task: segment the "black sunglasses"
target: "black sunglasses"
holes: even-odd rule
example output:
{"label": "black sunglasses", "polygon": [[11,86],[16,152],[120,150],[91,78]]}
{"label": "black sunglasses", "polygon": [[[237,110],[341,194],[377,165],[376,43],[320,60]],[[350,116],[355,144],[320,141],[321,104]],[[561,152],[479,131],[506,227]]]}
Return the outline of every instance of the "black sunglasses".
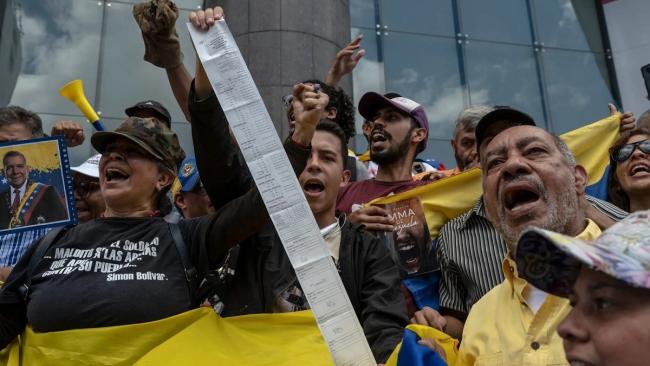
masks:
{"label": "black sunglasses", "polygon": [[650,154],[650,140],[643,140],[637,142],[626,144],[611,152],[611,157],[615,162],[620,163],[625,161],[630,158],[636,147],[638,147],[640,151],[646,154]]}

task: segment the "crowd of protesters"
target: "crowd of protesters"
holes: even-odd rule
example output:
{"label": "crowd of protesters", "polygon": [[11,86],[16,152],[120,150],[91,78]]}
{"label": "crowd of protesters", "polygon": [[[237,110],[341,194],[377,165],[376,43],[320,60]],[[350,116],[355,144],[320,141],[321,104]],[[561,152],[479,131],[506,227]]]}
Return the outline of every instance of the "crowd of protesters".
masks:
{"label": "crowd of protesters", "polygon": [[[385,363],[402,338],[405,327],[410,323],[433,327],[461,341],[455,365],[636,365],[650,355],[650,267],[650,179],[650,110],[637,119],[630,113],[620,114],[620,138],[611,146],[607,201],[586,195],[588,172],[578,163],[564,141],[541,128],[530,115],[510,107],[475,105],[459,112],[451,141],[457,167],[447,170],[416,162],[428,142],[429,124],[425,109],[416,101],[399,94],[367,91],[357,104],[369,150],[356,157],[347,146],[354,134],[355,105],[337,83],[362,60],[361,38],[357,38],[339,52],[324,80],[298,81],[284,101],[289,132],[283,145],[377,363]],[[98,153],[72,169],[73,197],[79,222],[75,227],[25,230],[0,236],[0,349],[11,343],[29,325],[36,333],[140,323],[162,319],[201,306],[211,306],[223,316],[307,310],[310,306],[238,147],[230,133],[226,117],[198,57],[193,77],[183,64],[175,23],[179,10],[168,0],[156,0],[134,6],[134,16],[145,39],[145,60],[165,70],[174,96],[191,126],[195,156],[187,156],[179,144],[166,107],[149,99],[125,109],[126,118],[115,131],[94,133],[89,140]],[[395,230],[395,221],[386,208],[370,204],[374,199],[403,192],[477,168],[481,170],[482,194],[471,209],[443,225],[431,254],[439,265],[439,284],[403,277],[379,234]],[[135,260],[113,270],[115,280],[107,280],[106,273],[85,271],[58,274],[51,270],[57,252],[107,251],[125,241],[142,244],[141,251],[126,253]],[[44,136],[41,119],[26,106],[0,107],[0,142],[21,141]],[[75,121],[62,121],[55,123],[50,135],[61,135],[71,148],[84,142],[83,128]],[[189,20],[196,29],[207,30],[224,16],[221,7],[190,13]],[[431,339],[421,339],[421,346],[447,357]],[[153,274],[147,281],[125,281],[136,272]],[[611,115],[619,112],[610,104]]]}

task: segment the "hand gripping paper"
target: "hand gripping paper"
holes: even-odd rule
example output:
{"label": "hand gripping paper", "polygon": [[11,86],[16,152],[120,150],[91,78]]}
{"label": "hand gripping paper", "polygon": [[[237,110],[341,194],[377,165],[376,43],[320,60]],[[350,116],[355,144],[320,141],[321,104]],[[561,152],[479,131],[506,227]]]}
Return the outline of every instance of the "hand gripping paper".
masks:
{"label": "hand gripping paper", "polygon": [[228,121],[266,206],[288,256],[292,264],[336,365],[376,365],[362,329],[312,214],[264,104],[238,48],[224,20],[220,20],[207,31],[198,31],[188,22],[188,28],[202,64],[225,113]]}

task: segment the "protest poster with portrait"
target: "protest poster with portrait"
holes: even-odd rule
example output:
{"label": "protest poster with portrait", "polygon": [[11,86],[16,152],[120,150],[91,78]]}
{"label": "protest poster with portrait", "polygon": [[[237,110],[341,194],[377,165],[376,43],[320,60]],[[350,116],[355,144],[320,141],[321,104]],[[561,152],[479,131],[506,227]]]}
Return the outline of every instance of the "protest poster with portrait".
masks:
{"label": "protest poster with portrait", "polygon": [[77,221],[74,203],[67,150],[64,140],[54,137],[43,138],[21,141],[16,141],[0,144],[0,158],[2,158],[0,188],[0,233],[4,234],[14,232],[31,229],[58,226],[74,225]]}
{"label": "protest poster with portrait", "polygon": [[412,198],[384,205],[389,215],[394,221],[394,231],[384,233],[385,242],[388,247],[395,262],[398,266],[402,278],[406,277],[410,277],[437,270],[438,266],[436,255],[429,232],[422,205],[418,197]]}

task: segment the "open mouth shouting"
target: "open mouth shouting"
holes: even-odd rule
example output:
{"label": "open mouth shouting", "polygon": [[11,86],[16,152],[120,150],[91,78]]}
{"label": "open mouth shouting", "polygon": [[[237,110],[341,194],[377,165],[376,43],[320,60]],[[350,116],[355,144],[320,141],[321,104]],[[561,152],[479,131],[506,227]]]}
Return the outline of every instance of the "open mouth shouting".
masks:
{"label": "open mouth shouting", "polygon": [[122,169],[114,165],[108,164],[107,165],[104,170],[104,180],[107,185],[118,184],[129,179],[130,175]]}
{"label": "open mouth shouting", "polygon": [[650,166],[647,161],[643,160],[642,161],[638,161],[631,164],[629,168],[628,173],[630,177],[644,177],[650,175]]}
{"label": "open mouth shouting", "polygon": [[506,212],[511,216],[517,217],[531,213],[536,208],[542,197],[542,193],[538,186],[529,181],[519,181],[517,182],[508,184],[501,193],[501,200]]}
{"label": "open mouth shouting", "polygon": [[323,193],[325,189],[325,185],[320,179],[314,178],[309,178],[302,183],[302,187],[305,194],[307,198],[317,198]]}
{"label": "open mouth shouting", "polygon": [[385,130],[381,129],[374,129],[371,134],[370,139],[371,145],[374,149],[374,147],[379,147],[383,145],[388,141],[390,140],[390,136]]}
{"label": "open mouth shouting", "polygon": [[400,264],[404,267],[409,274],[417,272],[420,267],[420,254],[418,242],[409,229],[402,229],[396,233],[395,245],[399,259]]}
{"label": "open mouth shouting", "polygon": [[409,273],[416,272],[419,268],[419,261],[417,244],[413,241],[406,242],[398,243],[397,249],[400,261],[407,269]]}

